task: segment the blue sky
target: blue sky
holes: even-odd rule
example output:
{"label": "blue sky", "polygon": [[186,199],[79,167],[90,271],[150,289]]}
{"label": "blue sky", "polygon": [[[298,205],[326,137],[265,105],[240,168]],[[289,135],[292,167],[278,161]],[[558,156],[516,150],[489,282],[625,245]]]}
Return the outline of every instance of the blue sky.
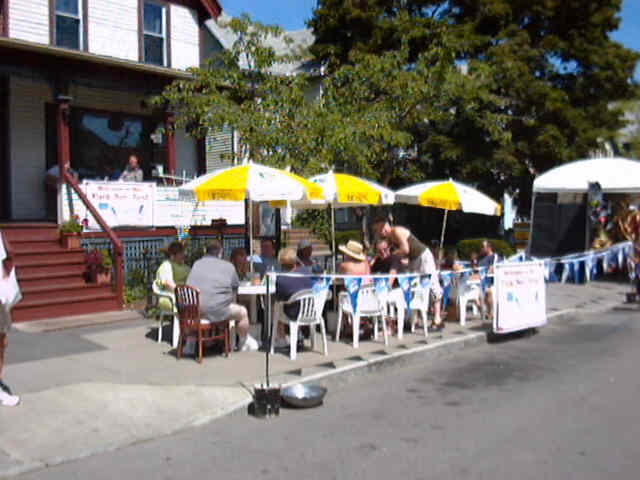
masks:
{"label": "blue sky", "polygon": [[[221,0],[224,9],[230,16],[237,16],[245,11],[255,19],[268,24],[277,24],[288,30],[295,30],[305,28],[305,22],[311,15],[312,10],[316,4],[316,0]],[[640,51],[640,0],[623,0],[622,20],[620,29],[612,34],[613,38],[630,48]],[[640,66],[636,70],[636,79],[640,81]]]}

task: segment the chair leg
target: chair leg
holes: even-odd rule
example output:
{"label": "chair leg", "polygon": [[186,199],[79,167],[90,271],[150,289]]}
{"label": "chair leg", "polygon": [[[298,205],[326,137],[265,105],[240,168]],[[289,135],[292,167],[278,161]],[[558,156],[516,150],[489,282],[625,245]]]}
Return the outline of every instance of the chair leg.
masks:
{"label": "chair leg", "polygon": [[355,349],[359,348],[359,341],[360,321],[360,317],[358,314],[354,314],[352,317],[353,340],[353,348]]}
{"label": "chair leg", "polygon": [[373,317],[373,321],[374,333],[374,340],[377,340],[378,338],[379,333],[378,330],[378,322],[377,317]]}
{"label": "chair leg", "polygon": [[225,351],[225,355],[228,359],[230,352],[230,330],[229,325],[227,322],[224,328],[224,337]]}
{"label": "chair leg", "polygon": [[[382,324],[384,343],[387,347],[389,344],[388,334],[387,329],[386,320],[384,315],[380,315],[380,319]],[[378,323],[376,318],[376,324]]]}
{"label": "chair leg", "polygon": [[179,320],[176,315],[172,316],[172,346],[175,348],[177,344],[179,336],[180,336],[180,325]]}
{"label": "chair leg", "polygon": [[298,326],[298,321],[289,322],[290,338],[290,360],[296,360],[297,352],[297,348]]}
{"label": "chair leg", "polygon": [[162,339],[162,330],[163,320],[164,316],[161,314],[156,317],[159,326],[158,329],[157,343],[161,343]]}
{"label": "chair leg", "polygon": [[197,359],[198,363],[202,363],[203,355],[203,342],[202,333],[198,331],[198,355]]}
{"label": "chair leg", "polygon": [[458,305],[459,322],[460,326],[465,326],[466,324],[466,309],[467,303],[465,298],[459,298],[457,307]]}
{"label": "chair leg", "polygon": [[425,339],[427,339],[428,335],[428,308],[424,308],[426,309],[420,310],[423,323],[423,327]]}
{"label": "chair leg", "polygon": [[183,346],[185,341],[184,335],[180,334],[178,342],[177,353],[177,358],[179,359],[183,358],[182,357]]}
{"label": "chair leg", "polygon": [[312,351],[315,350],[315,343],[316,331],[315,324],[311,324],[310,326],[309,324],[309,331],[311,347]]}
{"label": "chair leg", "polygon": [[325,323],[323,318],[320,318],[319,322],[320,324],[320,328],[322,337],[323,345],[323,350],[324,356],[328,356],[328,351],[327,340]]}
{"label": "chair leg", "polygon": [[398,339],[402,339],[403,337],[404,326],[405,316],[405,311],[403,307],[397,305],[395,309],[396,313],[397,323],[398,329],[397,336],[398,334]]}
{"label": "chair leg", "polygon": [[336,342],[339,342],[340,338],[340,333],[342,322],[343,310],[342,312],[342,308],[341,304],[338,308],[337,316],[337,320],[335,337],[334,337]]}

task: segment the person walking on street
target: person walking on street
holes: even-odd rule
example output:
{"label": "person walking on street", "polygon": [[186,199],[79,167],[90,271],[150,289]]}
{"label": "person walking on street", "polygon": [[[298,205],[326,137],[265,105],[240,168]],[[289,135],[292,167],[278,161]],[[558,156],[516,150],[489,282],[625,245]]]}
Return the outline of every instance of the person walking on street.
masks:
{"label": "person walking on street", "polygon": [[0,234],[0,406],[17,406],[20,402],[20,397],[13,394],[10,388],[3,382],[3,372],[5,351],[8,345],[8,340],[7,336],[12,323],[11,314],[11,309],[21,298],[20,292],[15,275],[15,271],[11,263],[11,259],[6,252],[1,231]]}
{"label": "person walking on street", "polygon": [[403,257],[408,257],[409,263],[409,271],[420,274],[431,274],[431,287],[430,291],[433,307],[433,318],[432,329],[436,330],[440,330],[445,327],[441,317],[441,307],[440,302],[442,298],[442,289],[439,282],[438,273],[433,255],[430,249],[413,235],[407,228],[399,226],[391,226],[386,216],[376,217],[372,224],[372,229],[377,236],[389,240],[394,248],[391,253]]}

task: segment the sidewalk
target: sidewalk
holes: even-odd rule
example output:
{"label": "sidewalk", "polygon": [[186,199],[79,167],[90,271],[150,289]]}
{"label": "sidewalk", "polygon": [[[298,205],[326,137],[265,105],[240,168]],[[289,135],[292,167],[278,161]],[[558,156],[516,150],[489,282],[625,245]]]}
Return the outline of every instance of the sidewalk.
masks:
{"label": "sidewalk", "polygon": [[[207,356],[201,366],[189,357],[177,362],[169,343],[156,343],[156,328],[153,322],[143,319],[121,321],[115,323],[33,334],[34,326],[20,325],[10,334],[5,379],[22,397],[22,406],[0,409],[0,477],[7,476],[118,448],[209,421],[234,411],[244,412],[251,399],[251,385],[264,381],[265,357],[263,352],[233,353],[229,359],[219,356]],[[476,319],[463,327],[449,322],[443,334],[430,334],[427,344],[422,334],[406,334],[401,342],[394,336],[386,349],[382,342],[363,341],[357,351],[346,343],[329,342],[329,356],[305,349],[294,363],[286,355],[278,353],[271,357],[272,383],[296,383],[302,381],[325,381],[338,375],[355,374],[417,354],[446,351],[485,341],[485,330]],[[550,284],[547,288],[547,302],[550,322],[581,311],[590,312],[612,308],[623,303],[628,284],[605,282],[594,282],[588,285]]]}

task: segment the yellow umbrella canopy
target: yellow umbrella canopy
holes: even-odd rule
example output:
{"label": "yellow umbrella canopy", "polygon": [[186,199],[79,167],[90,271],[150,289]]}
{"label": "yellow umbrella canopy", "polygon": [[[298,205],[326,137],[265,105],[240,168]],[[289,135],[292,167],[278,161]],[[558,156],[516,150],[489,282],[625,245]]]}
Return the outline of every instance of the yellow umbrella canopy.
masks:
{"label": "yellow umbrella canopy", "polygon": [[250,163],[216,171],[197,178],[181,187],[179,192],[183,196],[190,197],[197,201],[242,201],[246,199],[253,201],[322,200],[323,196],[322,187],[290,172],[257,164]]}
{"label": "yellow umbrella canopy", "polygon": [[441,248],[443,244],[448,210],[458,210],[469,213],[501,216],[501,205],[483,193],[467,185],[450,180],[444,180],[430,181],[409,186],[396,191],[396,202],[445,209],[440,244]]}

